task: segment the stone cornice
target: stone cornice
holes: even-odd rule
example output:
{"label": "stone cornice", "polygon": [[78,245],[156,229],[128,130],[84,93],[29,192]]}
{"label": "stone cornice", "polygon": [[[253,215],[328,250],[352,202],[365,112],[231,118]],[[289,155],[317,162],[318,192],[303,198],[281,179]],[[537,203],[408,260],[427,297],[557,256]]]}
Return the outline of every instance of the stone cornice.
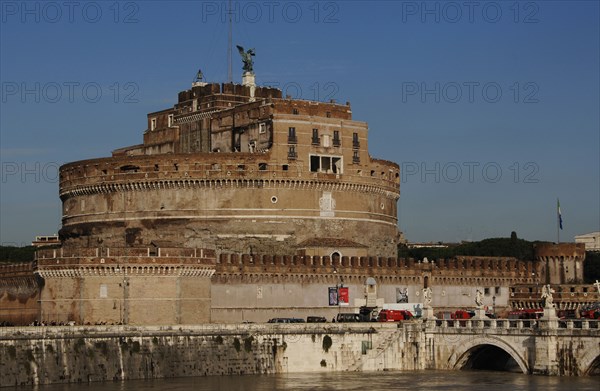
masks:
{"label": "stone cornice", "polygon": [[384,195],[388,199],[398,200],[400,192],[393,192],[377,186],[344,182],[327,182],[311,180],[271,179],[235,179],[223,178],[221,179],[178,179],[143,181],[132,181],[117,183],[108,183],[85,186],[79,186],[60,193],[61,199],[84,195],[101,194],[136,191],[149,191],[165,189],[196,189],[203,188],[210,189],[233,188],[282,188],[304,190],[350,191]]}
{"label": "stone cornice", "polygon": [[140,264],[119,266],[111,265],[94,265],[73,267],[65,266],[40,268],[35,272],[44,278],[70,278],[93,277],[192,277],[211,278],[215,271],[214,268],[204,266],[182,265],[141,264]]}

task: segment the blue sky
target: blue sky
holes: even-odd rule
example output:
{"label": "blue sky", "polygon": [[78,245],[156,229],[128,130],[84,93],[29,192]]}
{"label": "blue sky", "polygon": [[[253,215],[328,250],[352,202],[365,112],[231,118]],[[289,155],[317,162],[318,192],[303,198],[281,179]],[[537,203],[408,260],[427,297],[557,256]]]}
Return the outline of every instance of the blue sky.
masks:
{"label": "blue sky", "polygon": [[[600,13],[598,1],[397,1],[234,1],[233,43],[256,48],[255,67],[258,83],[273,85],[298,98],[351,101],[354,118],[370,123],[370,155],[399,163],[403,171],[398,222],[408,241],[456,241],[509,236],[511,231],[528,240],[556,240],[556,199],[560,198],[564,226],[560,241],[572,241],[575,235],[600,230]],[[56,233],[60,227],[57,168],[67,162],[110,155],[114,148],[141,143],[146,113],[174,105],[179,91],[189,87],[199,67],[209,81],[222,82],[227,80],[227,1],[114,1],[76,2],[0,1],[0,75],[2,90],[0,120],[1,183],[0,196],[0,243],[27,245],[35,235]],[[234,47],[233,79],[241,82],[241,62]]]}

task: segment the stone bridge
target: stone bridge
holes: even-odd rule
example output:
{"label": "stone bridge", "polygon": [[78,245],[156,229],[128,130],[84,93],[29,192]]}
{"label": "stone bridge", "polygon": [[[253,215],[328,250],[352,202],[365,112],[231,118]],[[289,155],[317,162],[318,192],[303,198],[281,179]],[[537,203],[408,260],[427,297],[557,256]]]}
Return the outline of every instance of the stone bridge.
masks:
{"label": "stone bridge", "polygon": [[[594,320],[523,320],[489,319],[485,320],[430,320],[423,323],[404,323],[393,338],[388,338],[385,346],[380,346],[368,352],[361,360],[361,370],[401,370],[411,366],[420,369],[442,369],[446,370],[477,369],[510,371],[531,374],[576,376],[583,375],[600,375],[600,335],[599,322]],[[402,353],[407,351],[408,343],[418,344],[414,365],[407,361]]]}
{"label": "stone bridge", "polygon": [[598,321],[578,320],[561,321],[557,320],[474,320],[458,321],[435,321],[435,326],[425,328],[426,343],[431,354],[428,358],[433,361],[426,366],[441,369],[474,369],[517,370],[527,374],[564,375],[600,375],[600,333]]}
{"label": "stone bridge", "polygon": [[391,323],[344,323],[238,324],[209,324],[181,326],[75,326],[0,327],[0,387],[4,386],[197,376],[262,373],[398,370],[402,371],[436,369],[450,370],[479,369],[513,371],[531,374],[577,376],[582,375],[600,375],[600,322],[592,320],[555,321],[493,320],[438,320],[433,319]]}

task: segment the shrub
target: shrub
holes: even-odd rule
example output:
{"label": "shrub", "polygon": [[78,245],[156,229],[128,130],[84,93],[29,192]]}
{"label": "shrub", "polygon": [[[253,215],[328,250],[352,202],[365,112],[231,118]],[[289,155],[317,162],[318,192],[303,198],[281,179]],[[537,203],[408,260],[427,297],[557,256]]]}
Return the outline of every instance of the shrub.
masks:
{"label": "shrub", "polygon": [[328,352],[332,345],[332,340],[330,336],[326,335],[325,335],[322,342],[323,351]]}
{"label": "shrub", "polygon": [[255,339],[251,336],[249,337],[244,339],[244,348],[247,353],[250,353],[252,350],[252,344],[254,340]]}

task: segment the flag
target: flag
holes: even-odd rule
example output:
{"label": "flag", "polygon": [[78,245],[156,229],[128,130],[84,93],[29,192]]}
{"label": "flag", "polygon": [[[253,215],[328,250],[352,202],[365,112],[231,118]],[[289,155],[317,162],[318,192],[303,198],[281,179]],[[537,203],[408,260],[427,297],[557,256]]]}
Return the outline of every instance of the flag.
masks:
{"label": "flag", "polygon": [[557,209],[558,217],[559,227],[562,231],[563,227],[561,212],[559,199],[557,199]]}

